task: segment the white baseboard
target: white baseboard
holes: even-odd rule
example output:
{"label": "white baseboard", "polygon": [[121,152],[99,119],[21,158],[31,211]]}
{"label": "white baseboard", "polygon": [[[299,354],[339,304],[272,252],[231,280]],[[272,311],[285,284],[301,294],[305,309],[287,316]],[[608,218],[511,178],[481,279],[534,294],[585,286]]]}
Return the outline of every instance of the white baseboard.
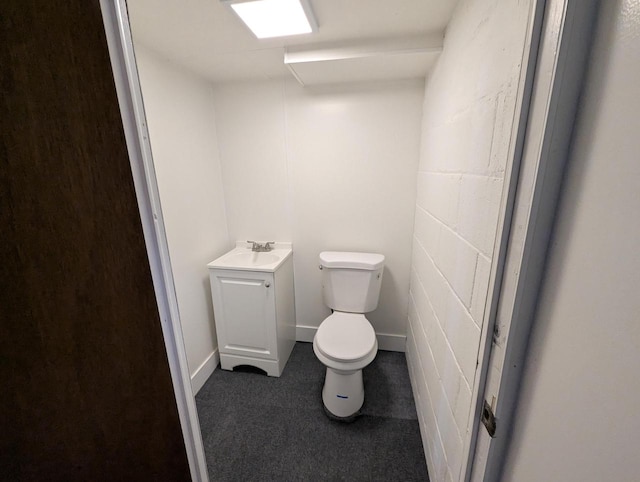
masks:
{"label": "white baseboard", "polygon": [[387,351],[404,352],[406,351],[406,335],[402,335],[379,333],[375,333],[378,340],[379,349]]}
{"label": "white baseboard", "polygon": [[203,362],[195,371],[191,377],[191,384],[194,397],[200,390],[218,365],[220,360],[218,348],[216,348]]}
{"label": "white baseboard", "polygon": [[[406,336],[404,335],[400,335],[380,333],[375,333],[378,341],[378,347],[380,350],[401,352],[405,352]],[[309,342],[313,342],[314,337],[318,327],[299,325],[296,328],[296,341]]]}
{"label": "white baseboard", "polygon": [[307,342],[313,342],[314,337],[318,327],[296,325],[296,341]]}

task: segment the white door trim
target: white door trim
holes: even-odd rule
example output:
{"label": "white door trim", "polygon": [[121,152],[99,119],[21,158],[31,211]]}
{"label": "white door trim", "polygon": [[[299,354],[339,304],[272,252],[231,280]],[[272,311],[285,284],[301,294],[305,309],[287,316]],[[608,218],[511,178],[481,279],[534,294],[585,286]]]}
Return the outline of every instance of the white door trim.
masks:
{"label": "white door trim", "polygon": [[154,287],[181,426],[192,479],[197,482],[209,482],[200,428],[184,345],[174,284],[170,263],[168,247],[143,104],[142,94],[137,69],[125,0],[100,0],[101,8],[127,145]]}
{"label": "white door trim", "polygon": [[[539,42],[530,58],[531,96],[515,136],[517,148],[513,151],[513,165],[503,197],[506,204],[505,217],[494,254],[497,261],[492,269],[493,289],[485,311],[486,326],[480,346],[479,373],[474,386],[470,449],[462,476],[465,480],[496,481],[500,478],[511,429],[511,423],[520,388],[520,380],[536,306],[563,175],[568,155],[575,116],[578,105],[598,0],[548,0],[538,2],[538,8],[543,7],[534,23],[539,22]],[[497,423],[494,439],[490,436],[480,421],[484,400],[492,407]]]}

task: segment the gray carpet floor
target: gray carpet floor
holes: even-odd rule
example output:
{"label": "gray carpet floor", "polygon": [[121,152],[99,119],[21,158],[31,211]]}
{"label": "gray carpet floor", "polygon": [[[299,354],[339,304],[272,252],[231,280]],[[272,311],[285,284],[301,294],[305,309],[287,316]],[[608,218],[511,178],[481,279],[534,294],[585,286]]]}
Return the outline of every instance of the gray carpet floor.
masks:
{"label": "gray carpet floor", "polygon": [[409,379],[404,353],[379,351],[373,363],[364,369],[365,401],[361,416],[351,423],[332,421],[325,415],[321,398],[325,367],[315,358],[311,343],[297,343],[281,377],[273,378],[249,369],[233,372],[216,369],[197,396],[196,400],[210,477],[214,481],[429,481]]}

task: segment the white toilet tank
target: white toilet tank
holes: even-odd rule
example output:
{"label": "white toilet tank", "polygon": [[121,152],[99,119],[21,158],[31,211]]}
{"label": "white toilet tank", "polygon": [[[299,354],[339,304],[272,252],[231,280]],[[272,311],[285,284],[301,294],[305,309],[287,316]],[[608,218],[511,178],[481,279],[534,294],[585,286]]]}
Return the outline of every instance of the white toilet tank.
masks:
{"label": "white toilet tank", "polygon": [[322,274],[322,289],[324,303],[331,309],[344,312],[359,313],[364,313],[372,311],[377,307],[382,279],[385,258],[383,254],[348,252],[334,252],[327,251],[320,253],[319,257]]}

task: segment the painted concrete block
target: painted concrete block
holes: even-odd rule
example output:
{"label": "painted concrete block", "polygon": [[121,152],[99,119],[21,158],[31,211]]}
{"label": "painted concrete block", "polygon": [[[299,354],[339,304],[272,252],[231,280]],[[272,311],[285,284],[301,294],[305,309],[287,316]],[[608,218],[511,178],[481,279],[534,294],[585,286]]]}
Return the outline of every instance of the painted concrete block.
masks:
{"label": "painted concrete block", "polygon": [[[427,323],[429,330],[425,330],[423,322],[418,317],[418,322],[413,325],[416,343],[421,358],[428,367],[433,367],[438,363],[431,360],[439,357],[442,358],[446,348],[446,342],[441,332],[438,334],[439,328],[432,323]],[[439,381],[437,370],[430,369],[425,372],[427,385],[430,390],[434,387],[440,384]],[[436,407],[443,401],[439,398],[432,401]],[[434,392],[433,396],[439,397],[439,392]]]}
{"label": "painted concrete block", "polygon": [[[442,384],[446,395],[447,403],[454,414],[458,428],[461,433],[465,430],[471,393],[468,384],[465,380],[462,370],[450,345],[447,341],[445,333],[441,330],[440,325],[431,313],[423,313],[425,322],[418,313],[418,305],[424,305],[426,301],[424,294],[420,293],[420,286],[415,286],[416,292],[410,297],[409,312],[411,323],[419,329],[422,327],[430,357],[426,364],[436,368],[431,371],[432,377],[427,376],[427,383],[431,387],[435,384]],[[419,332],[418,338],[423,335]],[[419,348],[424,349],[421,344]]]}
{"label": "painted concrete block", "polygon": [[491,256],[495,239],[499,209],[502,193],[503,179],[499,178],[473,175],[464,175],[461,180],[459,206],[457,229],[459,233],[483,254]]}
{"label": "painted concrete block", "polygon": [[491,268],[491,259],[479,253],[476,265],[476,270],[470,311],[473,319],[477,326],[481,327],[483,321],[485,306],[487,300],[489,283]]}
{"label": "painted concrete block", "polygon": [[437,265],[458,296],[466,306],[470,306],[478,252],[459,236],[449,229],[441,229],[438,245],[438,249],[434,258]]}
{"label": "painted concrete block", "polygon": [[486,175],[490,173],[490,163],[495,121],[497,102],[495,97],[489,96],[477,100],[449,117],[443,124],[434,126],[434,145],[428,154],[435,157],[429,165],[433,166],[432,170],[443,172],[474,173]]}
{"label": "painted concrete block", "polygon": [[437,316],[444,316],[445,310],[444,311],[445,290],[447,285],[447,281],[438,269],[432,259],[419,243],[414,242],[414,247],[412,251],[412,255],[414,260],[413,267],[426,293],[430,303]]}
{"label": "painted concrete block", "polygon": [[[436,366],[443,363],[449,350],[447,340],[445,334],[440,325],[440,323],[431,309],[420,311],[420,307],[425,306],[426,302],[426,295],[422,289],[418,287],[415,292],[411,292],[411,298],[410,309],[415,308],[417,323],[421,328],[425,335],[425,340],[427,343],[432,357],[434,358]],[[432,370],[436,376],[436,370]]]}
{"label": "painted concrete block", "polygon": [[[425,292],[420,280],[415,271],[412,271],[410,283],[409,310],[414,310],[417,321],[424,329],[423,319],[427,319],[428,315],[432,310]],[[428,330],[424,331],[428,333]]]}
{"label": "painted concrete block", "polygon": [[506,168],[506,162],[508,158],[511,138],[511,132],[513,125],[513,104],[506,101],[517,94],[513,91],[513,84],[505,85],[505,89],[498,94],[496,101],[496,115],[494,133],[492,142],[489,166],[490,175],[494,177],[504,177],[504,173]]}
{"label": "painted concrete block", "polygon": [[461,434],[465,437],[478,349],[483,314],[506,163],[508,155],[524,41],[526,36],[530,2],[515,2],[508,0],[460,0],[447,31],[443,52],[427,82],[424,100],[414,233],[409,315],[410,329],[423,330],[413,349],[421,360],[416,383],[425,383],[419,390],[429,393],[428,403],[420,403],[417,407],[429,438],[428,460],[431,480],[458,480],[463,459]]}
{"label": "painted concrete block", "polygon": [[453,477],[449,468],[448,467],[445,473],[445,481],[448,482],[453,482]]}
{"label": "painted concrete block", "polygon": [[436,480],[440,480],[444,475],[446,469],[447,463],[444,449],[430,396],[425,378],[425,371],[423,368],[423,363],[418,353],[419,349],[416,344],[414,333],[415,327],[410,324],[408,334],[408,343],[412,344],[408,352],[411,356],[410,361],[415,368],[416,378],[421,381],[418,385],[418,398],[420,402],[417,408],[419,414],[426,429],[427,458],[433,464],[429,466],[430,475]]}
{"label": "painted concrete block", "polygon": [[417,197],[417,205],[421,207],[450,227],[455,228],[457,220],[459,196],[461,177],[459,174],[438,173],[430,172],[418,172]]}
{"label": "painted concrete block", "polygon": [[461,465],[463,447],[463,443],[458,431],[453,414],[449,406],[440,406],[436,413],[441,436],[444,447],[447,460],[447,465],[454,470],[458,470]]}
{"label": "painted concrete block", "polygon": [[421,207],[417,205],[416,210],[414,228],[414,236],[420,243],[427,253],[435,253],[437,249],[440,232],[442,228],[442,223],[435,218]]}
{"label": "painted concrete block", "polygon": [[[452,408],[446,395],[445,389],[435,370],[426,370],[424,374],[426,385],[429,391],[432,406],[445,449],[448,465],[455,464],[459,467],[462,449],[462,441],[457,423]],[[414,331],[414,335],[416,339],[417,349],[420,353],[431,353],[428,348],[429,344],[423,332],[412,324]],[[429,362],[436,363],[431,356],[431,360],[427,359],[425,367],[431,366]]]}
{"label": "painted concrete block", "polygon": [[480,330],[476,325],[466,307],[462,304],[453,291],[449,291],[449,295],[447,301],[447,314],[443,329],[446,333],[447,339],[452,348],[464,375],[469,385],[473,386],[473,379],[475,372],[480,335]]}

